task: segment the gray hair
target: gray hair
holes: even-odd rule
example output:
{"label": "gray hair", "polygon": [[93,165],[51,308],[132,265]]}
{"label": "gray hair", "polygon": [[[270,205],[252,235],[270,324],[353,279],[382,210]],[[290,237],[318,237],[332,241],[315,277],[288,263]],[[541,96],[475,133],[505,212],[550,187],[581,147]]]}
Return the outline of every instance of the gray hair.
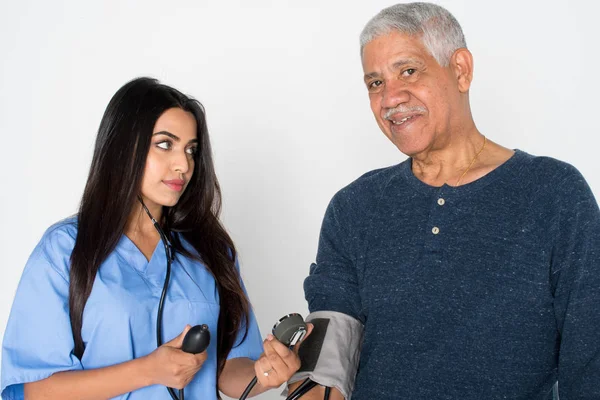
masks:
{"label": "gray hair", "polygon": [[405,4],[399,4],[386,8],[381,11],[367,23],[360,35],[360,43],[361,57],[365,45],[377,37],[388,34],[395,30],[411,36],[419,36],[425,46],[441,66],[447,66],[454,51],[460,48],[466,48],[466,43],[461,26],[451,13],[441,6],[429,3],[416,2]]}

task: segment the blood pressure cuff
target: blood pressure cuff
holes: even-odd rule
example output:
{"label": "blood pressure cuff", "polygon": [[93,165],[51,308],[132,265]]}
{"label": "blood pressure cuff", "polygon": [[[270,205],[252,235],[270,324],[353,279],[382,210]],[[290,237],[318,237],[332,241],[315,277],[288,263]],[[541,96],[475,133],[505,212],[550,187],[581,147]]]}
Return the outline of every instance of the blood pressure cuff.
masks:
{"label": "blood pressure cuff", "polygon": [[[299,356],[301,360],[301,368],[291,378],[288,383],[302,381],[308,378],[321,385],[338,389],[346,399],[350,399],[354,386],[362,345],[364,328],[362,323],[349,315],[332,311],[318,311],[308,315],[305,321],[314,324],[313,332],[302,342],[299,351]],[[287,395],[287,390],[282,394]]]}

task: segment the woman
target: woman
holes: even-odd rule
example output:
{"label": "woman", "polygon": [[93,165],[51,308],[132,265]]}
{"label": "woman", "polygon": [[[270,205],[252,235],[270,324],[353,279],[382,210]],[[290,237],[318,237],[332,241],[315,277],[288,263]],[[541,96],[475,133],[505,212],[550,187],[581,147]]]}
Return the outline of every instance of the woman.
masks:
{"label": "woman", "polygon": [[[139,78],[126,84],[112,98],[101,121],[90,171],[78,215],[54,225],[46,232],[27,263],[18,288],[4,337],[2,364],[2,399],[41,398],[105,399],[114,397],[133,399],[169,399],[166,387],[184,388],[188,399],[215,399],[220,391],[231,397],[238,397],[255,374],[260,380],[251,395],[279,386],[299,368],[298,356],[270,336],[263,344],[240,277],[234,244],[218,220],[220,205],[220,191],[214,169],[204,112],[200,103],[153,79]],[[180,348],[189,326],[206,323],[213,337],[207,350],[196,355],[183,352]],[[156,320],[166,276],[169,253],[172,261],[161,321]],[[171,341],[162,345],[161,335]]]}

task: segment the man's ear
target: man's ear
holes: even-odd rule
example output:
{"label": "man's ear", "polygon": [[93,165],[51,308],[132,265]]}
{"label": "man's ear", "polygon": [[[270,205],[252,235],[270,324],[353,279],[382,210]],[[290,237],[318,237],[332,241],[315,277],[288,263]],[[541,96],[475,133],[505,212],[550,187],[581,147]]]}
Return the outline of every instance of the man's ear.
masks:
{"label": "man's ear", "polygon": [[465,48],[460,48],[454,52],[450,60],[450,66],[457,80],[457,84],[460,92],[465,94],[469,90],[473,76],[473,57],[469,50]]}

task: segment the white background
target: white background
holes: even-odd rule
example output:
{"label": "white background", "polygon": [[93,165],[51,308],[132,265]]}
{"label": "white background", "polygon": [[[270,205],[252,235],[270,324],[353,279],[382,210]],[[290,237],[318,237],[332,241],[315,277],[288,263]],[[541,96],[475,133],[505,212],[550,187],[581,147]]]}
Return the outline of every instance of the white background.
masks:
{"label": "white background", "polygon": [[[0,337],[4,331],[15,289],[27,258],[48,225],[76,212],[90,163],[97,127],[109,99],[120,86],[136,76],[150,75],[199,99],[205,105],[224,199],[223,220],[240,250],[242,272],[264,335],[279,317],[290,312],[307,313],[301,284],[315,255],[321,220],[328,201],[336,191],[368,170],[397,163],[406,158],[381,134],[370,112],[359,59],[358,36],[367,20],[391,1],[256,1],[248,2],[216,1],[1,1],[0,6],[0,129],[2,152],[0,157],[2,228],[0,232]],[[508,1],[448,0],[442,2],[460,21],[475,59],[475,76],[470,97],[477,127],[492,140],[509,147],[562,159],[579,167],[599,199],[600,179],[598,164],[599,67],[600,9],[596,1]],[[275,390],[260,398],[278,399]]]}

